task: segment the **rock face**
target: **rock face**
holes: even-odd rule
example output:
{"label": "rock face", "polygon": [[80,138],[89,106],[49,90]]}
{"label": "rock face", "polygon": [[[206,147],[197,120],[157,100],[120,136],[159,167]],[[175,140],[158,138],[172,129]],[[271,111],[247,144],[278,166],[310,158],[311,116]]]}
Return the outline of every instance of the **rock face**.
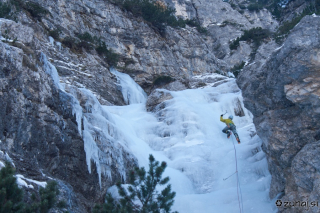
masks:
{"label": "rock face", "polygon": [[131,13],[124,12],[117,6],[107,1],[96,0],[92,1],[76,1],[72,2],[64,0],[56,2],[48,0],[37,0],[38,3],[49,10],[50,14],[41,20],[47,29],[62,29],[61,37],[70,36],[74,38],[76,33],[81,33],[88,32],[106,42],[107,46],[119,54],[125,59],[132,61],[127,64],[123,61],[118,64],[118,69],[128,73],[141,85],[148,87],[156,76],[161,75],[168,75],[176,77],[180,77],[192,75],[198,73],[220,71],[219,64],[216,58],[210,49],[206,46],[205,37],[200,35],[195,29],[190,28],[178,30],[168,27],[166,31],[166,35],[165,39],[157,33],[145,22],[140,18],[133,17]]}
{"label": "rock face", "polygon": [[[260,69],[255,69],[254,66],[248,66],[246,70],[240,74],[238,81],[239,86],[243,92],[245,106],[253,113],[257,132],[263,141],[263,148],[267,155],[269,165],[269,169],[272,175],[272,180],[270,192],[270,197],[273,198],[278,195],[282,196],[281,200],[288,201],[313,201],[317,201],[319,194],[319,177],[318,166],[320,161],[319,157],[315,155],[319,148],[320,133],[319,128],[320,86],[319,82],[320,60],[319,50],[320,46],[320,17],[316,16],[306,16],[292,31],[282,46],[276,49],[267,61],[262,65]],[[304,212],[303,208],[295,207],[297,208],[280,208],[281,212]],[[311,211],[318,212],[317,208]]]}
{"label": "rock face", "polygon": [[[89,212],[94,203],[102,200],[108,188],[122,178],[117,169],[115,163],[111,163],[112,171],[111,177],[102,176],[101,186],[99,186],[99,179],[95,164],[91,165],[91,174],[89,173],[86,159],[86,155],[83,138],[80,134],[83,127],[79,125],[78,118],[73,105],[74,100],[71,95],[62,90],[53,73],[48,73],[49,62],[44,60],[45,52],[57,53],[50,43],[44,43],[41,36],[38,37],[32,28],[7,20],[0,20],[2,36],[5,32],[10,32],[8,36],[17,39],[14,43],[8,39],[0,40],[0,109],[0,149],[10,156],[16,167],[17,173],[38,181],[46,181],[52,178],[58,181],[64,200],[68,201],[67,206],[68,210],[74,212]],[[137,165],[134,157],[124,151],[123,156],[126,172]],[[117,92],[123,97],[117,89],[116,81],[109,77],[110,88],[114,88],[115,92],[111,99],[105,96],[110,102],[123,103],[123,98],[116,99]],[[87,112],[83,102],[79,111]]]}
{"label": "rock face", "polygon": [[[187,78],[196,74],[217,72],[224,73],[237,64],[249,60],[252,49],[248,44],[242,42],[239,49],[231,53],[229,47],[230,41],[242,35],[242,31],[257,27],[267,28],[274,31],[278,24],[267,10],[251,13],[245,11],[243,15],[229,5],[231,4],[219,0],[214,2],[202,1],[167,1],[168,4],[176,8],[177,14],[186,18],[199,20],[202,25],[208,29],[208,34],[201,34],[194,28],[188,26],[183,29],[174,29],[168,26],[164,37],[160,35],[147,23],[140,18],[135,17],[130,13],[123,11],[117,6],[107,1],[96,0],[92,1],[73,1],[59,0],[58,2],[46,0],[35,0],[51,13],[41,19],[43,25],[38,27],[39,31],[61,29],[61,38],[68,36],[75,38],[77,33],[83,33],[87,32],[103,41],[117,53],[121,55],[121,60],[118,64],[118,70],[129,74],[145,89],[149,89],[156,76],[167,75],[180,79]],[[103,89],[106,79],[105,69],[100,66],[103,62],[91,51],[80,58],[68,56],[69,62],[62,57],[54,58],[60,74],[66,77],[71,82],[75,81],[98,93],[103,99],[110,99],[115,90],[111,88]],[[33,26],[33,21],[24,14],[20,19],[23,24]],[[89,69],[85,62],[97,63]],[[84,80],[86,74],[91,75],[92,81]],[[78,67],[70,66],[69,61],[74,61]],[[74,69],[81,71],[74,77]],[[95,87],[93,81],[97,83]]]}
{"label": "rock face", "polygon": [[148,98],[146,105],[147,111],[155,112],[156,111],[159,109],[164,108],[165,106],[164,102],[173,98],[171,94],[165,91],[157,90],[156,90],[152,92]]}
{"label": "rock face", "polygon": [[202,25],[208,29],[208,36],[206,36],[206,45],[209,50],[213,52],[216,57],[223,61],[217,61],[222,70],[227,71],[233,66],[242,62],[243,61],[249,61],[253,49],[251,45],[243,42],[238,49],[230,52],[229,45],[231,41],[242,35],[244,30],[248,30],[255,27],[260,27],[266,29],[268,29],[273,32],[278,26],[278,22],[274,19],[269,11],[265,9],[255,12],[250,12],[247,10],[238,11],[237,9],[232,7],[232,5],[243,3],[242,1],[227,1],[217,0],[213,1],[199,0],[195,1],[183,0],[177,1],[167,0],[165,1],[174,5],[178,12],[177,14],[190,19],[197,19]]}

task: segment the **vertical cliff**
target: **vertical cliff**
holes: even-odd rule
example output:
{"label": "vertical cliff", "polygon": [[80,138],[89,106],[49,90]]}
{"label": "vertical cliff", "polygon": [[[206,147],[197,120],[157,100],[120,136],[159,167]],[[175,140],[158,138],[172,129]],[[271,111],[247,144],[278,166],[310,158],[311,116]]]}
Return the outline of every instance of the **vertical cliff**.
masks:
{"label": "vertical cliff", "polygon": [[[117,179],[121,181],[122,175],[116,166],[119,155],[114,151],[110,162],[111,176],[102,175],[102,182],[97,172],[101,166],[86,156],[90,150],[86,150],[86,144],[81,133],[84,127],[82,123],[84,118],[79,117],[82,113],[88,114],[86,103],[88,98],[81,98],[71,94],[60,83],[56,69],[48,60],[43,52],[56,49],[49,43],[45,44],[35,36],[35,32],[32,28],[21,25],[9,20],[0,20],[2,36],[7,32],[7,39],[3,39],[0,43],[1,49],[1,80],[0,105],[1,109],[0,120],[0,149],[9,155],[13,161],[19,174],[38,181],[46,181],[53,178],[59,182],[60,187],[68,190],[69,194],[64,195],[64,200],[68,201],[69,209],[75,212],[86,212],[92,207],[93,203],[103,198],[107,188],[116,183]],[[126,171],[136,165],[135,158],[124,151],[123,156]],[[92,171],[88,170],[86,159],[91,165]],[[45,49],[40,45],[47,45]],[[102,153],[99,158],[104,158]],[[110,101],[114,101],[114,95]],[[112,86],[116,87],[115,81]],[[123,101],[122,96],[119,102]],[[14,37],[16,41],[10,39]],[[111,147],[115,146],[112,142]],[[117,148],[121,150],[122,146]]]}
{"label": "vertical cliff", "polygon": [[[319,16],[314,15],[303,18],[300,22],[292,31],[281,47],[274,50],[269,59],[258,70],[254,65],[248,66],[240,75],[237,81],[243,92],[245,106],[253,113],[258,135],[260,136],[263,142],[263,149],[267,155],[270,170],[272,177],[270,196],[274,197],[278,195],[283,201],[317,201],[319,198],[319,166],[320,158],[314,153],[319,152],[319,145],[320,135],[318,118],[320,118],[319,85],[320,55],[319,57],[320,39],[319,32],[320,20]],[[281,212],[304,212],[303,208],[295,207],[290,208],[280,208]],[[312,211],[317,212],[317,208],[313,208]]]}

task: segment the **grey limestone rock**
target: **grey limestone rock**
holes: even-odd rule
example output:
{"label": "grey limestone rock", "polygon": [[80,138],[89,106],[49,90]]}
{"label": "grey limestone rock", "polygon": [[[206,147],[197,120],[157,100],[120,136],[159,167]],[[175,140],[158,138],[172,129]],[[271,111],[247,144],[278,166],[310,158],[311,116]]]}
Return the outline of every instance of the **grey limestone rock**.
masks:
{"label": "grey limestone rock", "polygon": [[[5,27],[12,37],[16,37],[18,41],[14,42],[10,40],[0,41],[0,141],[0,148],[2,152],[8,153],[16,167],[17,173],[21,174],[28,178],[40,181],[48,181],[50,177],[60,182],[59,186],[65,185],[64,189],[70,191],[62,196],[66,201],[71,192],[73,205],[68,205],[68,210],[76,212],[89,212],[95,203],[103,199],[108,188],[122,178],[114,164],[112,168],[112,179],[103,175],[100,189],[96,167],[92,165],[91,175],[87,166],[83,140],[78,130],[78,123],[73,110],[71,96],[57,87],[57,82],[46,72],[42,59],[45,52],[56,58],[60,57],[66,60],[67,56],[72,56],[74,60],[65,65],[70,67],[78,61],[76,55],[68,52],[62,55],[55,57],[59,52],[57,46],[53,47],[48,41],[42,39],[46,37],[38,31],[37,35],[31,28],[11,21],[1,20],[1,27]],[[123,151],[124,164],[127,172],[136,165],[135,159],[125,151]],[[116,90],[116,83],[109,72],[107,82]],[[122,99],[118,98],[114,92],[114,103],[121,103]],[[27,32],[25,38],[18,33]],[[67,83],[68,78],[61,81]],[[49,58],[53,63],[56,59]],[[15,30],[21,28],[21,31]]]}
{"label": "grey limestone rock", "polygon": [[146,108],[148,112],[149,111],[154,112],[166,107],[164,102],[173,98],[169,91],[163,90],[154,90],[148,97],[146,104]]}
{"label": "grey limestone rock", "polygon": [[186,82],[182,83],[183,82],[176,80],[178,81],[174,81],[164,86],[163,89],[166,89],[170,91],[179,91],[187,89],[187,86],[189,86],[185,84],[187,84]]}
{"label": "grey limestone rock", "polygon": [[[215,1],[197,0],[186,1],[182,0],[174,3],[178,11],[182,11],[184,17],[191,19],[195,18],[197,20],[202,24],[202,26],[207,28],[209,34],[206,38],[206,44],[208,47],[220,61],[218,59],[218,64],[223,71],[227,71],[234,66],[244,61],[250,61],[250,56],[254,51],[253,45],[243,41],[238,49],[230,51],[229,44],[238,37],[242,35],[244,30],[248,30],[256,27],[260,27],[274,32],[278,26],[278,21],[274,19],[272,15],[268,10],[264,9],[257,12],[251,12],[247,10],[243,10],[241,14],[236,8],[233,8],[230,4],[237,5],[244,2],[238,1],[225,1],[219,0]],[[193,13],[188,11],[194,11]]]}
{"label": "grey limestone rock", "polygon": [[62,29],[61,37],[70,36],[75,38],[75,33],[81,33],[88,32],[106,42],[107,46],[112,49],[124,59],[129,59],[134,63],[125,64],[124,60],[119,62],[118,69],[131,74],[141,86],[147,81],[151,82],[154,77],[158,75],[169,75],[173,77],[189,76],[198,73],[220,70],[217,59],[208,48],[205,43],[204,37],[192,28],[178,29],[167,28],[165,39],[156,32],[145,22],[139,18],[133,17],[131,13],[124,12],[118,7],[110,2],[97,0],[91,1],[72,2],[64,0],[57,4],[53,1],[43,0],[37,0],[41,5],[49,10],[50,14],[43,18],[42,21],[45,27],[51,29]]}
{"label": "grey limestone rock", "polygon": [[[313,189],[313,183],[317,184],[317,174],[314,170],[320,161],[313,153],[317,148],[320,132],[319,120],[320,116],[319,109],[319,72],[316,71],[320,69],[319,57],[320,39],[319,29],[320,23],[320,17],[316,16],[306,16],[292,31],[282,46],[276,49],[265,62],[254,68],[247,66],[245,70],[239,75],[238,83],[243,92],[245,106],[253,113],[258,135],[260,136],[263,142],[263,148],[267,155],[269,167],[272,177],[270,193],[270,197],[273,198],[277,195],[282,194],[284,200],[291,201],[309,199],[318,196],[318,189]],[[280,209],[280,211],[287,212],[293,212],[294,209]],[[303,208],[295,208],[294,212],[303,212]]]}

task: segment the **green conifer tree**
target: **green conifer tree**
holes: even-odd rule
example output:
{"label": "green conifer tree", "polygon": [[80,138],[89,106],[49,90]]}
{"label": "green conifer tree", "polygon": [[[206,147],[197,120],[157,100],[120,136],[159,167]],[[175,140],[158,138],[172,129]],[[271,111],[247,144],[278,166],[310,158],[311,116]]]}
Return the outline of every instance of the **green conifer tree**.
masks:
{"label": "green conifer tree", "polygon": [[51,208],[55,206],[56,202],[56,197],[59,192],[56,181],[49,181],[45,188],[40,188],[39,193],[40,197],[39,202],[36,201],[36,197],[33,193],[32,197],[33,203],[29,204],[23,202],[23,189],[19,188],[14,175],[15,171],[14,167],[7,161],[5,165],[0,171],[0,213],[47,213]]}
{"label": "green conifer tree", "polygon": [[0,170],[0,213],[4,213],[23,212],[24,210],[24,205],[22,201],[23,197],[23,192],[18,186],[16,182],[16,178],[14,176],[15,170],[14,172],[14,167],[8,162],[7,161],[5,167]]}
{"label": "green conifer tree", "polygon": [[[121,184],[117,184],[119,195],[122,197],[119,202],[115,201],[110,194],[107,194],[106,199],[106,203],[102,205],[96,205],[93,212],[96,213],[154,213],[171,213],[171,208],[174,202],[174,198],[176,193],[171,191],[171,185],[167,183],[169,182],[169,177],[162,178],[162,175],[167,165],[165,161],[160,164],[151,154],[149,157],[149,170],[147,173],[144,167],[138,168],[131,172],[129,177],[130,185],[125,189]],[[160,192],[157,191],[157,186],[166,184],[166,187]]]}

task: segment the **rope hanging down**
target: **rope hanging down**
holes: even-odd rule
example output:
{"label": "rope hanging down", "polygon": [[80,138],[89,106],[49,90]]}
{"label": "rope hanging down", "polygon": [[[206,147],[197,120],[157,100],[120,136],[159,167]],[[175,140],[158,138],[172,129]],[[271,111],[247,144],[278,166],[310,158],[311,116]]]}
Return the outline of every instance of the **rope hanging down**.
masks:
{"label": "rope hanging down", "polygon": [[[243,202],[241,189],[240,184],[238,171],[237,162],[236,148],[235,147],[234,139],[232,136],[232,140],[235,152],[236,169],[237,177],[237,190],[238,198],[240,213],[242,213],[240,212],[244,213],[243,208]],[[238,190],[240,190],[240,193],[241,199],[239,199],[239,194]],[[240,206],[240,201],[241,203],[241,209]]]}
{"label": "rope hanging down", "polygon": [[[232,138],[233,145],[234,147],[235,155],[236,167],[236,171],[232,174],[226,178],[222,179],[225,180],[227,180],[228,179],[235,174],[237,174],[237,192],[239,207],[240,213],[244,213],[243,208],[243,202],[241,189],[240,184],[238,170],[237,163],[237,159],[236,150],[233,137]],[[240,192],[240,197],[239,194],[239,190]]]}

